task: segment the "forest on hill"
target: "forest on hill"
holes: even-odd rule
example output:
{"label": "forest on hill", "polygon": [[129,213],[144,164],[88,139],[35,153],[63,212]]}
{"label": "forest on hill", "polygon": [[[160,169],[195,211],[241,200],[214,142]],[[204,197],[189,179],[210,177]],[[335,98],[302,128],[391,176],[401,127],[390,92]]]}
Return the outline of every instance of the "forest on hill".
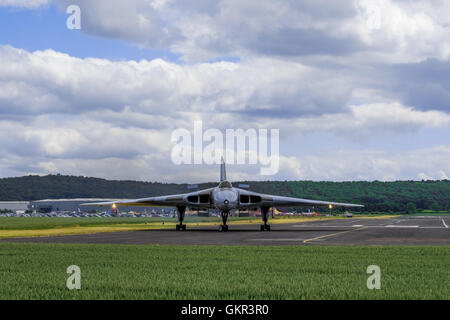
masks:
{"label": "forest on hill", "polygon": [[[235,187],[240,183],[249,184],[252,191],[286,196],[343,202],[359,203],[366,206],[360,211],[371,212],[411,212],[417,209],[427,209],[435,211],[450,210],[450,180],[436,181],[403,181],[383,182],[379,181],[367,182],[363,181],[343,182],[287,181],[250,181],[234,182]],[[136,198],[189,192],[188,184],[108,180],[97,178],[75,176],[57,175],[37,176],[32,175],[28,176],[0,179],[0,201],[24,201],[44,199],[73,198]],[[200,189],[216,186],[217,183],[198,184]]]}

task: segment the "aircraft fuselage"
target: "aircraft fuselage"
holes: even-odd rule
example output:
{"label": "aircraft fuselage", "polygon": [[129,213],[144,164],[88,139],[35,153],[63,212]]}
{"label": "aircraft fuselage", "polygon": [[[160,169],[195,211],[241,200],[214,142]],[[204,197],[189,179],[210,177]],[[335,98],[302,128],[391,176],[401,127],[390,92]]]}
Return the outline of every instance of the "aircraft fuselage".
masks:
{"label": "aircraft fuselage", "polygon": [[238,207],[239,203],[238,201],[239,195],[238,191],[234,188],[221,188],[217,187],[212,190],[212,201],[215,207],[221,211],[225,211],[227,212]]}

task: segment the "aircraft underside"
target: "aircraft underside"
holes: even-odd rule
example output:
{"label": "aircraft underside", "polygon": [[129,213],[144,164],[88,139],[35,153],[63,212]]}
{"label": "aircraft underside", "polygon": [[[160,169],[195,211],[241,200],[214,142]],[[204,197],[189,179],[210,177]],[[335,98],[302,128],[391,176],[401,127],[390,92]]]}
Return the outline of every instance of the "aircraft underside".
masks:
{"label": "aircraft underside", "polygon": [[[179,222],[176,226],[176,231],[185,231],[187,226],[183,223],[185,216],[186,206],[177,206],[177,214]],[[268,220],[270,211],[270,207],[261,207],[261,212],[262,224],[260,227],[260,231],[270,231],[270,225],[268,224]],[[228,218],[231,210],[221,210],[217,207],[213,206],[212,208],[219,209],[220,211],[220,216],[222,220],[222,223],[219,228],[219,231],[224,232],[229,230],[227,223]]]}

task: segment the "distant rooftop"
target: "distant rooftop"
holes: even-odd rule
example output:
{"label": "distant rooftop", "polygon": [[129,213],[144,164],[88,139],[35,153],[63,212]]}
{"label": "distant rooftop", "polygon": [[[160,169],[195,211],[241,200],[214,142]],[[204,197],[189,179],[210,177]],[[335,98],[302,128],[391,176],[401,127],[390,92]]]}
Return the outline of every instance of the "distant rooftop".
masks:
{"label": "distant rooftop", "polygon": [[127,199],[110,199],[92,198],[76,198],[72,199],[49,199],[30,201],[31,202],[107,202],[116,201],[129,200]]}
{"label": "distant rooftop", "polygon": [[28,201],[0,201],[0,204],[27,204],[30,202]]}

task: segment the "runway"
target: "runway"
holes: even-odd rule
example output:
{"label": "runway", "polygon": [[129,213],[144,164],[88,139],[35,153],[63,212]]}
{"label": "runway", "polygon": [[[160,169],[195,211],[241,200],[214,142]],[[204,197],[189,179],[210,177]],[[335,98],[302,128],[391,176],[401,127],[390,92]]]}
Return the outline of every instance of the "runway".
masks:
{"label": "runway", "polygon": [[189,228],[185,231],[165,230],[147,230],[91,234],[33,238],[2,239],[1,242],[55,243],[106,244],[143,244],[196,245],[450,245],[450,216],[434,217],[403,217],[395,219],[366,219],[350,218],[345,220],[339,219],[304,223],[272,224],[270,232],[259,232],[259,225],[230,225],[230,231],[221,233],[216,227],[201,227]]}

